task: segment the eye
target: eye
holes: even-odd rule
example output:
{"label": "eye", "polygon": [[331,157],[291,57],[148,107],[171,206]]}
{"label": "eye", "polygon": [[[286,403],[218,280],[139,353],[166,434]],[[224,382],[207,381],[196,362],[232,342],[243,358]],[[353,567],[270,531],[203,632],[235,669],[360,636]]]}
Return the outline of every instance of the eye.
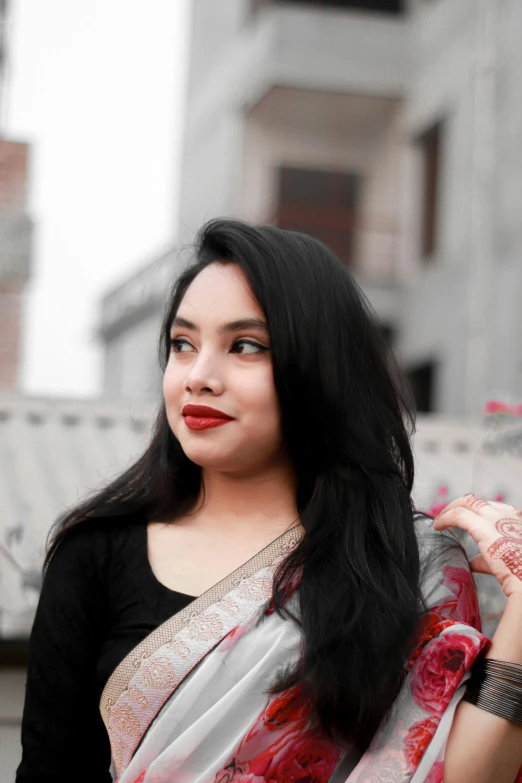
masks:
{"label": "eye", "polygon": [[193,348],[189,341],[183,338],[175,338],[170,340],[170,344],[171,352],[178,353],[190,352]]}
{"label": "eye", "polygon": [[268,350],[266,347],[256,342],[250,340],[242,339],[235,342],[232,348],[232,352],[240,354],[250,354],[263,352]]}

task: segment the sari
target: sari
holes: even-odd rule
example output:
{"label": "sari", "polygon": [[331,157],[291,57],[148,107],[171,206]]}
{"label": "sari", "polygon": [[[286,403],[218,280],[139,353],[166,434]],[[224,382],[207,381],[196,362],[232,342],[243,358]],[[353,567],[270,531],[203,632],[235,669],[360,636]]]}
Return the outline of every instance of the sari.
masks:
{"label": "sari", "polygon": [[[300,628],[274,611],[271,586],[276,568],[300,540],[303,529],[294,527],[158,628],[137,646],[114,671],[102,694],[100,708],[111,742],[111,775],[117,783],[284,783],[303,780],[320,783],[443,783],[444,752],[456,706],[463,696],[471,665],[489,642],[481,632],[476,590],[465,554],[451,534],[434,533],[430,520],[416,520],[421,557],[428,565],[421,584],[426,607],[418,643],[406,665],[403,683],[390,713],[362,756],[351,748],[340,748],[313,726],[298,685],[273,695],[266,694],[277,673],[293,666],[299,658],[302,640]],[[298,590],[288,596],[298,610]]]}

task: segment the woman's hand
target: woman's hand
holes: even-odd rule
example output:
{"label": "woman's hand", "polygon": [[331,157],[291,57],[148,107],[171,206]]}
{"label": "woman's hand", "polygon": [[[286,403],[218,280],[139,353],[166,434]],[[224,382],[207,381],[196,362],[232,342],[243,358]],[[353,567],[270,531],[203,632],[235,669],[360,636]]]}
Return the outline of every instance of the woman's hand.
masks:
{"label": "woman's hand", "polygon": [[452,527],[458,527],[468,532],[477,544],[481,553],[469,562],[473,572],[495,575],[507,597],[516,593],[522,595],[522,511],[512,506],[493,501],[487,501],[473,494],[468,494],[453,501],[434,519],[434,529],[443,530]]}

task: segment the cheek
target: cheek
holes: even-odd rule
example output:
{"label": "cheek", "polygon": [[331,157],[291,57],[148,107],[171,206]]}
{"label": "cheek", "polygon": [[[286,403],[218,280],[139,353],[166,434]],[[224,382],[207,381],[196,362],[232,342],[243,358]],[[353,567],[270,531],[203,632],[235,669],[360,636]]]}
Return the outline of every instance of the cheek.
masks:
{"label": "cheek", "polygon": [[165,370],[163,378],[163,394],[168,412],[169,407],[173,407],[179,405],[182,397],[184,385],[183,384],[183,375],[173,363],[169,363]]}
{"label": "cheek", "polygon": [[252,378],[248,385],[243,391],[243,405],[247,419],[258,428],[268,428],[272,431],[276,428],[280,428],[280,417],[279,404],[274,385],[271,371],[267,371]]}

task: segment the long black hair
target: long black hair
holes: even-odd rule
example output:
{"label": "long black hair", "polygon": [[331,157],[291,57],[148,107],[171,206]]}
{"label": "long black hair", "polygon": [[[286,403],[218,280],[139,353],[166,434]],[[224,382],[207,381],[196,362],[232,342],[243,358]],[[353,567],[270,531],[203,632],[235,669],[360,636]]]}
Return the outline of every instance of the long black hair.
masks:
{"label": "long black hair", "polygon": [[[367,745],[398,693],[406,660],[413,644],[421,608],[419,556],[411,495],[414,473],[410,437],[414,423],[391,363],[390,351],[380,332],[374,312],[347,269],[328,247],[307,235],[267,226],[254,227],[235,220],[217,219],[206,224],[197,237],[194,260],[175,283],[161,328],[160,356],[163,369],[170,355],[169,328],[188,286],[207,265],[216,261],[236,264],[243,270],[265,315],[269,327],[274,380],[280,406],[284,441],[297,475],[297,508],[306,534],[275,575],[275,595],[279,613],[289,616],[281,597],[287,584],[300,571],[299,617],[293,618],[302,625],[304,642],[298,664],[271,687],[276,692],[299,682],[320,726],[333,738],[354,741],[361,749]],[[132,518],[171,518],[195,506],[200,492],[201,469],[187,458],[167,422],[165,407],[162,402],[148,449],[122,476],[60,519],[47,552],[47,564],[61,539],[74,527],[92,520],[117,520],[123,524]]]}

